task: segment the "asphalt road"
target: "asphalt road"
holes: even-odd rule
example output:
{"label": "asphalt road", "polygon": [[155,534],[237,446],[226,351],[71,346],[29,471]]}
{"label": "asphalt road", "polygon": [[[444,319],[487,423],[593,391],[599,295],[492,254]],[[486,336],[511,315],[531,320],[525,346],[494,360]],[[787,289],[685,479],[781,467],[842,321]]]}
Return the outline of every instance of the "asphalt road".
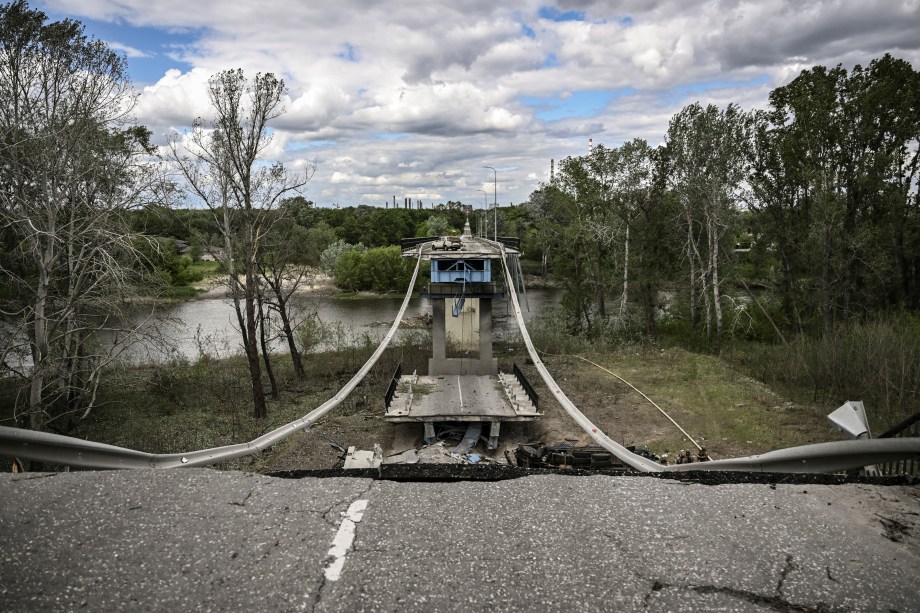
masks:
{"label": "asphalt road", "polygon": [[534,476],[502,482],[409,483],[353,478],[287,480],[252,474],[191,469],[187,470],[60,473],[51,475],[0,475],[0,611],[231,610],[264,611],[505,611],[684,611],[691,610],[758,611],[920,611],[920,487],[739,484],[711,486],[653,478]]}

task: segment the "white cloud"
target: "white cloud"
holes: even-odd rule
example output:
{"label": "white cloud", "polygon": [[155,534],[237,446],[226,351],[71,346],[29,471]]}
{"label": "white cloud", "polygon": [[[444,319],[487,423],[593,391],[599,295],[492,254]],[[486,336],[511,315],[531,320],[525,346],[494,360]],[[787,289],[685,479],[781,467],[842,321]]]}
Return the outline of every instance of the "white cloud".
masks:
{"label": "white cloud", "polygon": [[[558,10],[584,13],[584,21],[558,21],[539,17],[546,0],[521,0],[510,6],[492,1],[407,0],[397,3],[344,0],[333,4],[280,0],[270,4],[220,0],[199,0],[193,5],[175,0],[46,0],[46,5],[75,17],[185,32],[192,40],[172,49],[171,55],[192,68],[169,71],[143,90],[135,114],[158,134],[208,113],[206,86],[208,76],[224,68],[241,67],[249,74],[267,70],[283,75],[290,89],[286,115],[274,124],[277,132],[271,151],[294,165],[319,165],[306,195],[320,203],[370,203],[417,194],[428,202],[437,198],[479,202],[484,163],[499,168],[499,201],[521,202],[549,172],[549,160],[584,153],[588,138],[613,146],[637,136],[659,144],[672,114],[690,102],[738,103],[747,108],[765,105],[768,92],[814,64],[864,64],[888,51],[920,67],[920,0],[869,2],[862,0],[715,0],[697,3],[684,0],[558,0]],[[528,97],[566,98],[561,105],[582,105],[579,92],[618,92],[605,104],[551,121],[523,102]],[[129,37],[114,37],[120,42],[112,45],[132,58],[143,51]]]}
{"label": "white cloud", "polygon": [[123,53],[128,59],[143,58],[148,58],[153,56],[137,48],[115,41],[106,41],[106,44],[113,50]]}

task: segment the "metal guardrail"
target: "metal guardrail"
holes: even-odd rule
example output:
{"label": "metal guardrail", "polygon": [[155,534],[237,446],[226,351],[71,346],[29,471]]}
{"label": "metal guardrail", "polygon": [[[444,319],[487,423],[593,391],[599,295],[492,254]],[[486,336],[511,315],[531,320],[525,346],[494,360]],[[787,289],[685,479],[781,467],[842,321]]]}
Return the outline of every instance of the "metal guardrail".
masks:
{"label": "metal guardrail", "polygon": [[[879,439],[908,438],[913,438],[920,437],[920,412],[918,412],[899,423],[893,426],[877,437]],[[920,459],[914,458],[879,464],[877,468],[881,474],[885,476],[904,475],[916,475],[920,474]]]}
{"label": "metal guardrail", "polygon": [[420,245],[438,240],[441,238],[438,236],[434,236],[432,237],[420,237],[404,238],[400,240],[401,250],[403,252],[411,251]]}
{"label": "metal guardrail", "polygon": [[331,398],[308,414],[249,442],[183,453],[169,454],[152,454],[110,445],[49,433],[0,426],[0,456],[5,456],[70,466],[98,469],[116,469],[171,468],[204,466],[257,453],[274,445],[301,430],[306,429],[347,398],[375,364],[395,335],[403,318],[414,289],[421,263],[421,248],[416,265],[401,307],[388,333],[373,354],[355,375]]}
{"label": "metal guardrail", "polygon": [[384,399],[385,401],[385,410],[388,412],[394,396],[398,387],[402,372],[401,364],[399,364],[390,382]]}
{"label": "metal guardrail", "polygon": [[[516,292],[509,293],[522,338],[533,362],[550,391],[573,420],[600,445],[612,453],[625,464],[641,472],[739,471],[793,473],[812,473],[835,472],[908,459],[920,459],[920,438],[878,439],[862,439],[821,443],[779,450],[759,455],[697,463],[665,466],[632,452],[613,440],[587,418],[567,396],[555,381],[541,360],[526,329]],[[509,281],[511,276],[504,247],[502,246],[504,275]]]}
{"label": "metal guardrail", "polygon": [[518,237],[510,237],[498,236],[497,241],[502,244],[509,248],[513,249],[516,251],[520,251],[520,247],[521,239]]}
{"label": "metal guardrail", "polygon": [[518,381],[521,385],[534,407],[535,408],[539,408],[539,395],[515,362],[513,364],[513,372]]}

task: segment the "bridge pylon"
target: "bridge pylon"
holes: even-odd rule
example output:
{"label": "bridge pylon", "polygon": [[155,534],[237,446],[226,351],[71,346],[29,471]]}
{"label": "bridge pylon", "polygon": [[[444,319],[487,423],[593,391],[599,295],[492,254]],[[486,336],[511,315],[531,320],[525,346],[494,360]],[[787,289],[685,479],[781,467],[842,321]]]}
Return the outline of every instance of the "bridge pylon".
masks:
{"label": "bridge pylon", "polygon": [[[499,375],[498,362],[493,356],[493,332],[492,307],[494,299],[502,297],[506,291],[516,291],[500,280],[502,250],[495,242],[475,238],[465,232],[462,237],[439,238],[422,247],[422,257],[431,261],[431,278],[422,293],[429,298],[432,306],[432,354],[428,361],[428,374],[401,375],[398,389],[386,406],[385,419],[396,422],[420,422],[424,424],[426,443],[434,442],[435,433],[434,424],[442,422],[490,422],[489,448],[497,447],[501,421],[530,421],[539,417],[534,399],[516,391],[529,385],[513,381],[518,375]],[[517,254],[517,249],[507,249],[510,254]]]}

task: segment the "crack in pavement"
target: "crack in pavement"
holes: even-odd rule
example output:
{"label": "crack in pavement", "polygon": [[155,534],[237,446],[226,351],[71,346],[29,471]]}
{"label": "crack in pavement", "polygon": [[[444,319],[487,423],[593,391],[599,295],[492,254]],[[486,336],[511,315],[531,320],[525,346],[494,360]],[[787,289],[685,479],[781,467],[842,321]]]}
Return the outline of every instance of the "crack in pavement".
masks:
{"label": "crack in pavement", "polygon": [[[717,594],[724,595],[739,599],[752,604],[783,612],[806,612],[829,613],[833,611],[844,611],[848,609],[835,609],[823,602],[818,602],[805,605],[791,602],[784,598],[782,592],[786,580],[791,572],[799,568],[791,554],[787,554],[785,558],[785,565],[781,571],[774,596],[767,596],[748,590],[724,586],[708,585],[691,585],[669,584],[656,580],[652,581],[650,588],[643,600],[644,611],[650,609],[652,596],[663,589],[668,588],[673,589],[690,590],[699,594]],[[830,575],[830,568],[827,567],[828,578],[836,582],[838,581]],[[634,574],[641,577],[637,571],[631,569]]]}
{"label": "crack in pavement", "polygon": [[350,505],[353,502],[370,491],[375,484],[375,480],[371,479],[369,485],[355,496],[352,496],[343,500],[337,500],[324,510],[316,511],[317,513],[321,513],[324,521],[331,526],[338,527],[339,523],[338,521],[329,519],[329,515],[338,508],[346,504]]}
{"label": "crack in pavement", "polygon": [[783,612],[805,612],[828,613],[835,611],[846,611],[846,609],[833,609],[825,603],[821,602],[805,605],[792,603],[779,596],[767,596],[746,590],[720,586],[704,585],[702,586],[686,586],[691,590],[701,594],[722,594],[743,600],[752,604],[759,605]]}
{"label": "crack in pavement", "polygon": [[651,599],[653,594],[667,588],[670,589],[689,590],[699,594],[717,594],[729,596],[749,603],[785,613],[795,612],[812,613],[832,613],[836,611],[844,612],[849,609],[835,609],[823,602],[819,602],[805,605],[791,602],[779,596],[766,596],[752,591],[729,587],[710,585],[690,585],[668,584],[655,580],[646,594],[643,601],[643,609],[648,610],[651,605]]}
{"label": "crack in pavement", "polygon": [[781,572],[776,588],[777,595],[781,597],[784,584],[788,576],[793,570],[797,570],[798,566],[793,561],[793,556],[790,554],[786,554],[785,565]]}
{"label": "crack in pavement", "polygon": [[242,507],[246,506],[247,501],[252,497],[254,493],[256,488],[252,488],[242,501],[229,501],[228,504]]}

